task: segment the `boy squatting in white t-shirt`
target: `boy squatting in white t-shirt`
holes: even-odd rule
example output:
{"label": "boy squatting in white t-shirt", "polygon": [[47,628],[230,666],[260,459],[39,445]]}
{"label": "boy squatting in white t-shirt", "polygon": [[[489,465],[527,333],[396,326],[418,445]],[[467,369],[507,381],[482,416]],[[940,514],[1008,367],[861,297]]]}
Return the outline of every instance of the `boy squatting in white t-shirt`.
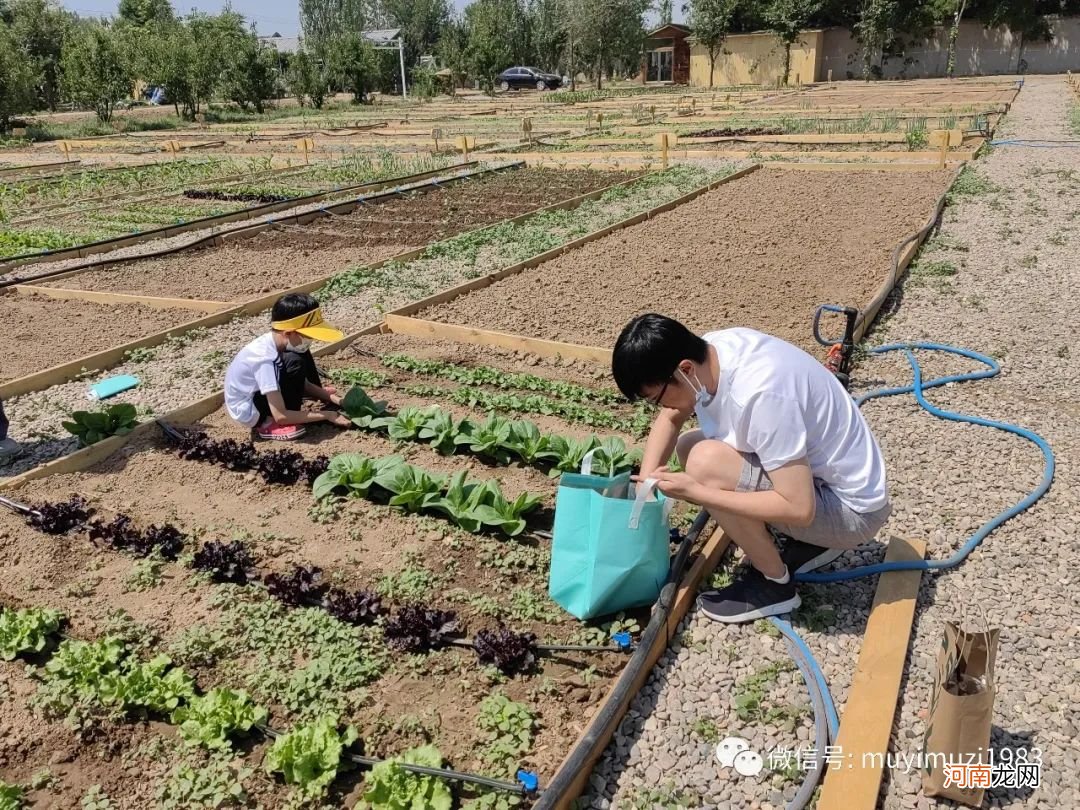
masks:
{"label": "boy squatting in white t-shirt", "polygon": [[[224,392],[226,409],[234,420],[253,431],[260,438],[281,441],[294,440],[304,435],[308,423],[327,422],[344,428],[352,425],[336,408],[342,402],[333,388],[323,386],[310,349],[311,341],[331,342],[342,339],[342,333],[324,321],[317,300],[308,294],[288,294],[278,299],[271,312],[271,331],[256,338],[239,351],[226,370]],[[321,401],[327,406],[317,410],[302,410],[304,398]]]}
{"label": "boy squatting in white t-shirt", "polygon": [[[654,478],[665,495],[704,506],[753,564],[745,576],[727,588],[702,594],[699,600],[704,614],[722,622],[741,622],[789,612],[801,604],[792,575],[816,569],[876,535],[891,513],[883,458],[875,438],[851,397],[835,377],[813,357],[783,340],[746,328],[730,328],[697,336],[676,320],[655,313],[637,317],[622,330],[613,351],[612,368],[617,387],[630,399],[644,399],[660,409],[645,446],[639,479]],[[767,527],[789,537],[781,555]],[[674,450],[685,472],[670,471],[666,464]],[[700,427],[681,434],[682,426],[694,414]]]}

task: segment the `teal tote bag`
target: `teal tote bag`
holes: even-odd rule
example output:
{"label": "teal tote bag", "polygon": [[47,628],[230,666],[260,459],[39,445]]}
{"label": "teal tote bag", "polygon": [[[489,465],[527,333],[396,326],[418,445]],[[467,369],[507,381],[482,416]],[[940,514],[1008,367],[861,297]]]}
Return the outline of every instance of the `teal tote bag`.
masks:
{"label": "teal tote bag", "polygon": [[581,474],[567,473],[562,476],[557,490],[549,586],[549,597],[580,620],[654,603],[667,577],[669,566],[669,540],[668,517],[673,502],[656,490],[655,480],[632,484],[628,473],[612,477],[591,475],[591,452],[583,461]]}

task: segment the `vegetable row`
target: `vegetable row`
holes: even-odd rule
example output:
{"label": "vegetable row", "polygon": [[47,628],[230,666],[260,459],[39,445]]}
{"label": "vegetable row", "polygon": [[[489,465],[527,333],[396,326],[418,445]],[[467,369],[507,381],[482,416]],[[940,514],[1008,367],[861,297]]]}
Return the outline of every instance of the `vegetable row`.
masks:
{"label": "vegetable row", "polygon": [[[347,590],[324,583],[321,569],[313,566],[295,566],[287,572],[273,572],[261,577],[256,571],[254,557],[242,541],[223,542],[208,540],[191,555],[191,568],[206,574],[212,582],[248,585],[261,580],[270,596],[288,607],[318,607],[339,620],[356,626],[381,623],[385,642],[393,650],[414,654],[425,653],[456,643],[472,646],[481,664],[494,666],[508,676],[533,670],[538,650],[534,633],[517,633],[502,626],[478,631],[473,642],[462,642],[458,636],[462,631],[454,611],[437,610],[416,604],[403,604],[392,617],[377,593],[368,589]],[[78,497],[65,502],[41,504],[33,508],[27,522],[47,534],[58,535],[85,528],[91,541],[140,558],[154,554],[176,561],[184,550],[186,537],[171,524],[140,530],[127,515],[118,514],[109,522],[93,518],[94,510]],[[8,657],[8,647],[21,641],[0,623],[0,655]]]}
{"label": "vegetable row", "polygon": [[[32,701],[47,717],[60,718],[88,708],[109,718],[160,716],[176,726],[180,739],[187,745],[213,751],[232,751],[232,741],[255,730],[269,734],[274,740],[263,761],[267,774],[280,774],[286,784],[296,786],[303,798],[320,798],[336,777],[359,733],[351,725],[342,728],[337,718],[323,717],[280,734],[266,727],[269,710],[255,703],[246,691],[220,687],[199,695],[194,678],[164,655],[141,661],[121,639],[109,636],[93,641],[62,639],[43,667],[29,667],[30,675],[40,681],[40,688]],[[412,774],[398,766],[401,762],[441,769],[444,757],[430,744],[377,764],[366,777],[364,798],[357,807],[373,810],[410,806],[396,803],[404,799],[424,799],[423,807],[450,809],[453,797],[442,779]],[[34,608],[0,611],[0,658],[13,661],[19,655],[42,653],[61,628],[64,618],[58,611]],[[491,736],[507,713],[525,709],[500,695],[491,695],[483,703],[477,724]],[[13,807],[21,807],[22,789],[3,784]],[[533,721],[530,714],[526,744],[531,744]],[[522,753],[519,743],[512,755]]]}

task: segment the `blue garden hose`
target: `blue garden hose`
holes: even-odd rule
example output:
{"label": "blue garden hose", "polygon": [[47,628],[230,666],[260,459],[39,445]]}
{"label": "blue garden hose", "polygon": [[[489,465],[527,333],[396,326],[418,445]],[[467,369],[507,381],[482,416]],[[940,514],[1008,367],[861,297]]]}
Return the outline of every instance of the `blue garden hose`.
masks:
{"label": "blue garden hose", "polygon": [[[908,386],[878,389],[855,399],[857,406],[876,398],[912,393],[921,407],[933,415],[944,419],[995,428],[1027,439],[1038,447],[1044,458],[1043,477],[1037,486],[1020,501],[987,521],[952,555],[942,560],[897,561],[863,566],[841,571],[796,575],[796,580],[803,582],[830,582],[845,581],[890,571],[915,570],[944,570],[958,565],[995,529],[1032,506],[1049,490],[1054,477],[1055,459],[1048,442],[1035,432],[1015,425],[938,408],[927,401],[923,393],[928,389],[952,383],[990,378],[1000,373],[1000,365],[991,358],[973,351],[937,343],[914,342],[882,346],[870,350],[870,354],[883,354],[894,351],[903,351],[912,369],[914,382]],[[816,741],[827,735],[834,742],[838,733],[838,717],[823,674],[810,649],[787,621],[771,616],[770,621],[782,632],[789,644],[789,648],[806,682],[815,711]],[[987,368],[963,374],[951,375],[924,382],[920,365],[914,354],[915,349],[945,352],[981,362]],[[803,783],[787,810],[801,810],[809,800],[823,771],[819,766]],[[822,708],[827,729],[822,727]]]}
{"label": "blue garden hose", "polygon": [[[915,342],[882,346],[870,350],[870,354],[882,354],[894,351],[903,351],[913,371],[913,385],[881,389],[867,393],[856,400],[858,406],[871,399],[908,393],[913,393],[919,405],[933,415],[944,419],[995,428],[1022,437],[1035,444],[1043,454],[1044,470],[1041,482],[1022,500],[988,520],[953,555],[941,560],[900,561],[861,566],[852,569],[822,573],[808,573],[796,575],[796,581],[819,583],[845,581],[890,571],[931,570],[944,570],[958,565],[995,529],[1033,505],[1049,490],[1054,477],[1055,461],[1053,452],[1048,442],[1035,432],[1012,424],[946,410],[933,405],[927,401],[924,395],[925,390],[955,382],[969,381],[996,376],[1000,371],[1000,365],[991,358],[973,351],[937,343]],[[940,351],[975,360],[987,366],[984,370],[947,376],[926,382],[922,379],[921,368],[912,349]]]}

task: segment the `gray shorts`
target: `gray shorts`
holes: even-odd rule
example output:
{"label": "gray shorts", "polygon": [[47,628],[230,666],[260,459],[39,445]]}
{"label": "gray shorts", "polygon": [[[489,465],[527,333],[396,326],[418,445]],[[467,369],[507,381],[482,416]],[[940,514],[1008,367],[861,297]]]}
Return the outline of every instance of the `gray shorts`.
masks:
{"label": "gray shorts", "polygon": [[[874,538],[891,514],[892,508],[889,503],[873,512],[861,513],[855,511],[841,501],[835,493],[822,481],[814,479],[816,505],[815,518],[809,526],[799,527],[775,523],[767,524],[776,531],[807,543],[828,548],[851,549]],[[744,492],[773,490],[773,486],[768,474],[762,467],[756,455],[751,453],[741,453],[744,460],[737,491]]]}

